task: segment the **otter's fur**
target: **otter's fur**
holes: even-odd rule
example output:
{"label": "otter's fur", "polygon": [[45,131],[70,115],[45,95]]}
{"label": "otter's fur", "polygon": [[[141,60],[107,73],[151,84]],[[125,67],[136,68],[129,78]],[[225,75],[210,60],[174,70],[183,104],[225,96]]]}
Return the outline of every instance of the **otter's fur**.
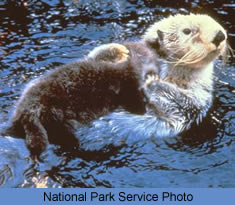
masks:
{"label": "otter's fur", "polygon": [[[129,42],[122,44],[110,44],[99,47],[92,51],[85,60],[75,63],[65,65],[34,81],[26,88],[16,107],[11,123],[14,130],[22,131],[26,138],[26,144],[33,155],[38,155],[45,150],[47,144],[55,134],[58,142],[60,135],[62,143],[66,143],[69,137],[73,139],[74,131],[82,124],[86,123],[121,107],[125,110],[121,117],[124,129],[132,128],[134,123],[135,129],[153,134],[158,133],[163,136],[173,135],[189,128],[192,122],[199,121],[206,113],[212,102],[213,78],[213,60],[224,51],[227,37],[223,28],[211,18],[205,15],[178,15],[164,19],[150,27],[140,42]],[[209,23],[209,27],[204,23]]]}

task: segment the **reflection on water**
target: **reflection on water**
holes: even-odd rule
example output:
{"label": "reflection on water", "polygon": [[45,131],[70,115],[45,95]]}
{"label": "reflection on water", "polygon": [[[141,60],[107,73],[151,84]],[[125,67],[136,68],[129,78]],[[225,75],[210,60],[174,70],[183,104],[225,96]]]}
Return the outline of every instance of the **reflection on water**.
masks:
{"label": "reflection on water", "polygon": [[[216,69],[216,76],[214,104],[208,115],[200,126],[195,126],[189,131],[173,138],[157,139],[141,139],[141,136],[128,136],[126,143],[117,143],[117,135],[111,133],[111,127],[106,126],[96,129],[98,121],[90,124],[79,131],[83,140],[83,147],[79,150],[66,151],[55,145],[50,145],[48,151],[42,155],[44,161],[35,165],[32,162],[22,139],[17,139],[12,137],[0,138],[0,187],[7,187],[161,187],[235,187],[235,180],[234,105],[234,64],[229,63],[221,71],[219,62]],[[83,57],[94,47],[104,43],[138,39],[152,22],[170,14],[195,12],[209,13],[225,26],[228,31],[231,46],[234,40],[233,10],[235,6],[235,2],[230,0],[198,3],[198,1],[166,1],[128,0],[122,1],[58,0],[53,1],[45,0],[36,1],[36,0],[27,1],[2,0],[0,4],[0,65],[0,128],[6,122],[22,90],[28,82],[61,64],[77,60]],[[99,139],[89,141],[86,137],[92,134]]]}

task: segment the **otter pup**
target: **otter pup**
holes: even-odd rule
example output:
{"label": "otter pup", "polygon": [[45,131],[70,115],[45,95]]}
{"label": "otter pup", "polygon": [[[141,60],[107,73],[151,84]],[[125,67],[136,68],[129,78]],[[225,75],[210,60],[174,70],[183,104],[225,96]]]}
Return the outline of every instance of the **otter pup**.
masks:
{"label": "otter pup", "polygon": [[145,107],[142,93],[139,89],[139,72],[128,62],[116,64],[105,62],[100,62],[90,59],[65,65],[58,68],[44,76],[33,81],[27,86],[18,102],[14,113],[11,119],[11,126],[7,132],[19,135],[25,136],[27,146],[30,151],[32,156],[37,157],[45,150],[49,141],[59,143],[64,146],[78,145],[79,143],[75,137],[75,132],[81,125],[86,123],[110,112],[120,107],[132,113],[141,114],[145,113]]}
{"label": "otter pup", "polygon": [[115,110],[120,107],[126,111],[123,115],[126,120],[124,127],[129,125],[131,118],[136,125],[136,129],[143,128],[152,130],[151,134],[159,132],[161,136],[173,135],[189,128],[193,121],[199,121],[209,108],[212,101],[213,70],[212,61],[225,50],[227,36],[225,31],[217,22],[205,15],[177,15],[162,20],[150,27],[140,42],[129,42],[122,44],[108,44],[97,48],[89,54],[88,58],[75,63],[65,65],[30,83],[21,96],[11,119],[11,128],[24,135],[26,139],[26,144],[33,156],[39,156],[46,148],[48,141],[53,141],[53,136],[64,144],[71,140],[75,140],[74,131],[83,124]]}

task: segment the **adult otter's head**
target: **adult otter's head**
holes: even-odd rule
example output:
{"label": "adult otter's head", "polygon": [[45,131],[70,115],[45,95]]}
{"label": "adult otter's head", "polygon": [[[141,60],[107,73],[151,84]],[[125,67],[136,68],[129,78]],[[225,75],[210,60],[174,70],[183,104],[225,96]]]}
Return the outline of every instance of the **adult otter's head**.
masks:
{"label": "adult otter's head", "polygon": [[142,40],[149,46],[156,50],[158,54],[176,66],[179,65],[185,66],[193,68],[202,68],[214,60],[218,56],[224,53],[226,49],[226,43],[227,35],[225,30],[223,27],[210,17],[206,15],[194,15],[196,14],[184,15],[179,14],[174,16],[171,16],[156,23],[151,27],[147,31]]}

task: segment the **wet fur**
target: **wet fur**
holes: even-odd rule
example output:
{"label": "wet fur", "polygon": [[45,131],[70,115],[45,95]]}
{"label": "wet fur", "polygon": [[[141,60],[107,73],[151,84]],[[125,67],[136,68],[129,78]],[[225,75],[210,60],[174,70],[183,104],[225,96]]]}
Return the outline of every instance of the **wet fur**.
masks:
{"label": "wet fur", "polygon": [[50,73],[42,77],[31,82],[25,90],[16,107],[15,112],[11,120],[11,129],[26,136],[26,144],[32,155],[38,155],[44,151],[49,141],[51,142],[56,141],[66,146],[66,143],[77,145],[79,144],[74,136],[74,132],[79,126],[108,113],[116,108],[121,107],[130,112],[141,114],[145,112],[145,108],[142,94],[139,89],[139,81],[140,75],[129,63],[125,63],[116,65],[111,63],[97,62],[93,60],[87,60],[76,63],[68,64],[58,68]]}
{"label": "wet fur", "polygon": [[[195,69],[184,66],[176,68],[159,54],[157,49],[147,42],[140,41],[142,42],[128,42],[121,44],[129,50],[129,58],[125,61],[131,63],[141,74],[141,77],[139,81],[143,94],[145,97],[145,106],[146,110],[145,114],[140,116],[136,115],[134,116],[125,112],[113,115],[117,118],[122,119],[124,123],[120,121],[121,127],[116,125],[122,134],[124,132],[120,129],[132,131],[135,130],[142,135],[146,135],[146,133],[151,133],[152,136],[162,137],[175,135],[185,130],[189,129],[193,122],[199,123],[206,114],[212,103],[213,81],[213,64],[211,63],[202,69]],[[96,48],[96,53],[92,53],[89,57],[94,58],[98,61],[107,61],[105,55],[109,50],[104,51],[102,45],[100,48]],[[117,58],[116,64],[119,64],[119,59]],[[116,124],[114,119],[110,119]],[[109,47],[105,46],[106,50]]]}

